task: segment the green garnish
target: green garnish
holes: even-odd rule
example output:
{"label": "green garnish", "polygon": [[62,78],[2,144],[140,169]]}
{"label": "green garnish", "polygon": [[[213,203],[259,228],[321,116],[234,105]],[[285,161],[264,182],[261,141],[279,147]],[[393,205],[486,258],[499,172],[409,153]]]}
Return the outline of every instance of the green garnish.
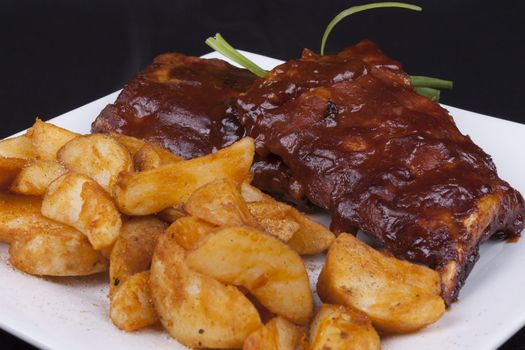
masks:
{"label": "green garnish", "polygon": [[440,97],[440,90],[428,87],[414,87],[416,93],[422,96],[426,97],[435,102],[438,102]]}
{"label": "green garnish", "polygon": [[402,8],[417,11],[422,11],[422,8],[418,6],[410,4],[398,2],[383,2],[379,3],[374,3],[363,5],[358,6],[354,6],[342,11],[336,16],[331,21],[326,28],[322,38],[320,53],[323,56],[325,48],[327,39],[333,28],[343,19],[355,13],[378,8]]}
{"label": "green garnish", "polygon": [[411,75],[410,78],[411,82],[414,87],[425,87],[437,89],[452,89],[453,87],[453,83],[452,81],[435,78],[431,77],[423,76],[417,76]]}
{"label": "green garnish", "polygon": [[217,33],[214,37],[210,37],[206,39],[205,43],[213,49],[218,52],[237,63],[259,77],[265,76],[267,72],[256,64],[243,55],[234,48],[222,37],[220,33]]}
{"label": "green garnish", "polygon": [[[247,69],[259,77],[265,76],[267,72],[238,51],[225,40],[219,32],[214,37],[210,37],[206,39],[205,43],[216,51],[229,58],[241,66]],[[323,55],[327,39],[330,33],[337,23],[346,17],[352,14],[370,9],[379,8],[392,7],[403,8],[418,11],[422,11],[421,7],[415,5],[397,2],[383,2],[351,7],[341,12],[328,24],[324,33],[321,46],[321,55]],[[440,96],[440,89],[451,89],[454,83],[451,81],[425,76],[410,76],[411,83],[418,94],[426,97],[438,103]]]}

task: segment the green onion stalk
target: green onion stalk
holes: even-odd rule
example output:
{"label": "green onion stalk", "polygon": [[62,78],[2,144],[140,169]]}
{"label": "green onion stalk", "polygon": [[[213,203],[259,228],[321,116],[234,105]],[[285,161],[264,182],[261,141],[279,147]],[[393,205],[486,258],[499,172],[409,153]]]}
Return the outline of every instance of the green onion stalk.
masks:
{"label": "green onion stalk", "polygon": [[[266,75],[267,71],[263,69],[238,51],[225,40],[219,32],[214,37],[210,37],[206,39],[205,43],[213,49],[245,68],[257,76],[262,77]],[[321,42],[320,54],[324,55],[327,40],[334,27],[343,19],[353,14],[371,9],[384,8],[401,8],[416,11],[422,11],[421,7],[411,4],[396,2],[382,2],[356,6],[354,6],[344,10],[334,17],[325,30]],[[411,83],[417,93],[434,101],[438,102],[440,97],[440,89],[451,89],[454,83],[451,81],[425,76],[410,76]]]}

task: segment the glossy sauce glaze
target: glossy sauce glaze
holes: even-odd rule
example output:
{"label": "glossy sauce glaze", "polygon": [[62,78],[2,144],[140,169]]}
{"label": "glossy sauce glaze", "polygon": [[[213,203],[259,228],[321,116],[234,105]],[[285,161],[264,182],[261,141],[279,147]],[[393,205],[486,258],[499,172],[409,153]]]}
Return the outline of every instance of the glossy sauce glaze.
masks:
{"label": "glossy sauce glaze", "polygon": [[450,115],[437,104],[415,93],[399,63],[383,55],[376,45],[369,41],[364,41],[333,56],[319,56],[305,49],[301,59],[289,61],[275,68],[266,76],[258,80],[238,98],[234,110],[249,136],[255,137],[257,153],[261,156],[281,159],[296,187],[296,194],[329,211],[332,218],[332,229],[339,232],[360,228],[373,237],[394,255],[428,265],[441,271],[443,280],[443,296],[448,304],[455,300],[464,281],[477,259],[479,244],[497,231],[508,237],[517,237],[523,228],[524,205],[522,196],[498,176],[491,158],[459,131]]}
{"label": "glossy sauce glaze", "polygon": [[204,155],[222,148],[238,140],[243,135],[243,129],[236,120],[227,115],[225,111],[231,100],[237,97],[239,93],[244,91],[253,83],[255,76],[246,70],[237,68],[221,60],[191,57],[173,53],[158,56],[153,63],[128,82],[114,104],[107,105],[92,126],[92,132],[107,132],[112,131],[148,140],[166,148],[186,159]]}

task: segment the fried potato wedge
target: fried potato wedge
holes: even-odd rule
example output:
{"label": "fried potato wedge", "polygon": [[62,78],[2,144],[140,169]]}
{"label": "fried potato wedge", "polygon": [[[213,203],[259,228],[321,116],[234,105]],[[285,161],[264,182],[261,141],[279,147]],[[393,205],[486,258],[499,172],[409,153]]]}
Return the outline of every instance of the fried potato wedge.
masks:
{"label": "fried potato wedge", "polygon": [[93,249],[86,236],[75,229],[57,223],[57,228],[53,231],[40,231],[36,230],[26,231],[18,234],[16,239],[12,241],[9,249],[10,257],[10,263],[18,269],[27,273],[35,275],[58,276],[79,276],[92,274],[107,270],[108,266],[107,259],[104,258],[101,253]]}
{"label": "fried potato wedge", "polygon": [[368,315],[376,327],[387,332],[398,333],[410,332],[421,328],[438,320],[443,314],[445,310],[444,300],[440,296],[440,278],[438,273],[426,267],[414,264],[388,256],[370,247],[350,234],[340,234],[329,249],[325,265],[318,279],[317,290],[322,302],[340,304],[360,310]]}
{"label": "fried potato wedge", "polygon": [[25,135],[16,137],[10,138],[0,141],[0,157],[10,158],[31,159],[36,158],[36,152],[31,139]]}
{"label": "fried potato wedge", "polygon": [[310,350],[324,350],[328,349],[335,350],[345,350],[349,349],[362,350],[377,350],[381,349],[380,338],[367,315],[359,311],[340,305],[323,304],[312,322],[310,329]]}
{"label": "fried potato wedge", "polygon": [[81,135],[70,131],[54,125],[53,124],[44,122],[37,118],[32,128],[27,132],[27,136],[30,137],[38,159],[49,160],[56,160],[57,153],[61,147],[71,140]]}
{"label": "fried potato wedge", "polygon": [[320,253],[328,249],[335,239],[335,235],[327,228],[314,220],[311,219],[292,207],[288,206],[290,208],[289,213],[289,217],[299,224],[299,228],[287,242],[292,248],[302,255],[312,255]]}
{"label": "fried potato wedge", "polygon": [[312,314],[312,295],[304,262],[297,253],[281,241],[274,237],[248,227],[232,227],[223,228],[206,237],[198,248],[187,253],[186,261],[189,267],[201,273],[212,277],[224,283],[243,286],[258,299],[260,303],[270,311],[295,323],[301,325],[307,324]]}
{"label": "fried potato wedge", "polygon": [[182,160],[183,159],[167,150],[157,146],[147,143],[145,143],[133,156],[133,161],[136,171],[142,171],[155,169],[163,165],[172,164]]}
{"label": "fried potato wedge", "polygon": [[150,282],[151,291],[155,308],[165,329],[177,340],[188,347],[225,348],[240,348],[245,338],[262,325],[258,312],[251,302],[236,287],[223,284],[212,278],[190,270],[184,262],[184,251],[171,236],[165,234],[160,237],[154,253],[151,267]]}
{"label": "fried potato wedge", "polygon": [[14,193],[26,195],[40,196],[44,195],[50,183],[67,172],[66,168],[57,162],[48,160],[35,160],[23,168],[14,180],[10,187],[10,191]]}
{"label": "fried potato wedge", "polygon": [[111,246],[118,237],[122,223],[120,215],[111,198],[95,181],[85,175],[77,173],[67,173],[52,182],[43,198],[42,207],[42,214],[47,217],[74,227],[86,235],[93,246],[97,250]]}
{"label": "fried potato wedge", "polygon": [[108,264],[106,259],[98,252],[93,249],[85,236],[73,228],[47,218],[41,214],[41,199],[37,197],[24,196],[5,194],[0,194],[0,241],[11,243],[10,252],[10,259],[13,266],[25,272],[37,275],[60,276],[70,276],[87,275],[107,270]]}
{"label": "fried potato wedge", "polygon": [[305,333],[304,329],[280,317],[275,317],[266,324],[248,336],[245,340],[243,346],[243,350],[307,350],[305,339]]}
{"label": "fried potato wedge", "polygon": [[335,239],[335,235],[325,227],[317,222],[309,218],[294,208],[284,203],[279,202],[248,183],[244,182],[241,186],[241,195],[248,204],[250,211],[258,220],[265,230],[285,241],[301,255],[313,255],[325,251]]}
{"label": "fried potato wedge", "polygon": [[102,134],[93,134],[78,137],[66,143],[57,153],[57,159],[68,169],[89,176],[105,189],[109,194],[117,178],[118,174],[122,171],[133,171],[133,162],[130,154],[124,146],[114,139],[109,136]]}
{"label": "fried potato wedge", "polygon": [[201,240],[213,231],[217,227],[207,222],[192,216],[184,217],[177,220],[168,227],[165,232],[173,237],[180,246],[187,250],[196,248]]}
{"label": "fried potato wedge", "polygon": [[255,217],[253,217],[244,201],[236,184],[230,180],[226,179],[220,179],[207,184],[197,189],[189,198],[184,207],[187,213],[215,225],[248,225],[256,228],[260,227]]}
{"label": "fried potato wedge", "polygon": [[249,211],[257,220],[266,232],[280,239],[285,242],[289,241],[292,237],[300,228],[299,224],[294,220],[289,218],[289,207],[284,204],[275,202],[275,203],[268,201],[261,201],[259,202],[252,202],[247,205]]}
{"label": "fried potato wedge", "polygon": [[0,157],[0,190],[4,190],[8,189],[18,175],[22,170],[25,167],[29,164],[29,161],[25,159],[15,158],[8,158]]}
{"label": "fried potato wedge", "polygon": [[133,157],[137,151],[139,151],[142,146],[146,144],[147,143],[143,140],[133,137],[113,132],[109,134],[109,135],[123,145]]}
{"label": "fried potato wedge", "polygon": [[131,215],[146,215],[155,213],[172,206],[183,204],[196,189],[218,179],[228,178],[238,185],[247,177],[254,156],[254,144],[252,138],[245,138],[230,146],[210,155],[166,165],[152,170],[135,173],[121,173],[114,189],[114,196],[121,212]]}
{"label": "fried potato wedge", "polygon": [[159,219],[153,216],[131,218],[123,222],[119,235],[111,251],[110,260],[110,298],[115,292],[126,280],[137,273],[149,270],[153,253],[158,237],[164,232],[168,225]]}
{"label": "fried potato wedge", "polygon": [[110,313],[110,317],[113,323],[120,329],[126,331],[135,331],[154,324],[158,322],[158,316],[153,305],[149,283],[150,271],[145,271],[136,274],[127,279],[118,289],[113,296],[111,300]]}

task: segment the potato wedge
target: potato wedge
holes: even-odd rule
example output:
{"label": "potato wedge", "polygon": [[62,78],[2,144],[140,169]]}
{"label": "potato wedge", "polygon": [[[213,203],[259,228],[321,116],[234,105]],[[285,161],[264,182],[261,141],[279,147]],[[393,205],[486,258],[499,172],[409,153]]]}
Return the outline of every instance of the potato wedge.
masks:
{"label": "potato wedge", "polygon": [[93,134],[78,137],[68,142],[58,151],[57,156],[58,161],[68,169],[89,176],[110,194],[118,175],[121,171],[133,171],[133,162],[130,154],[124,146],[114,139],[109,136],[101,134]]}
{"label": "potato wedge", "polygon": [[123,222],[119,235],[111,251],[110,260],[110,298],[115,292],[126,280],[137,273],[149,270],[154,249],[158,238],[164,231],[168,225],[159,219],[153,216],[132,218]]}
{"label": "potato wedge", "polygon": [[15,158],[6,158],[0,157],[0,190],[4,190],[8,189],[18,175],[22,170],[25,167],[29,164],[29,161],[25,159]]}
{"label": "potato wedge", "polygon": [[285,242],[289,241],[292,237],[300,228],[299,224],[294,220],[289,218],[288,212],[290,208],[286,205],[281,203],[266,201],[261,201],[249,203],[247,205],[249,211],[257,220],[266,232],[280,239]]}
{"label": "potato wedge", "polygon": [[231,179],[234,183],[239,184],[246,178],[252,162],[254,153],[254,144],[252,138],[245,138],[230,146],[210,155],[166,165],[147,171],[135,173],[121,173],[114,189],[114,196],[121,212],[131,215],[146,215],[155,213],[172,206],[184,203],[196,189],[215,180],[226,178]]}
{"label": "potato wedge", "polygon": [[120,215],[111,198],[95,181],[85,175],[76,173],[67,173],[52,182],[43,198],[42,209],[42,214],[47,217],[74,227],[86,235],[93,246],[97,250],[111,246],[118,237],[122,223]]}
{"label": "potato wedge", "polygon": [[201,273],[212,277],[224,283],[243,286],[251,292],[268,310],[293,322],[300,325],[307,324],[312,314],[312,295],[305,266],[299,255],[284,243],[274,237],[248,227],[232,227],[223,228],[206,237],[200,246],[187,254],[186,261],[189,267]]}
{"label": "potato wedge", "polygon": [[256,217],[261,225],[269,232],[285,241],[301,255],[313,255],[325,251],[335,239],[335,235],[325,227],[287,204],[279,202],[246,182],[241,185],[241,194],[247,203],[251,213]]}
{"label": "potato wedge", "polygon": [[107,260],[98,251],[94,250],[86,237],[74,228],[61,225],[56,227],[56,231],[41,231],[35,230],[20,232],[12,242],[9,249],[10,257],[10,263],[18,269],[24,272],[35,275],[58,276],[80,276],[92,274],[107,270],[108,266]]}
{"label": "potato wedge", "polygon": [[27,135],[23,135],[16,137],[10,138],[0,141],[0,157],[10,158],[31,159],[36,158],[36,152],[33,146],[32,141]]}
{"label": "potato wedge", "polygon": [[380,338],[367,315],[359,311],[340,305],[323,304],[312,322],[310,329],[310,350],[324,350],[328,349],[335,350],[345,350],[349,349],[362,350],[377,350],[381,349]]}
{"label": "potato wedge", "polygon": [[262,326],[259,315],[256,309],[250,302],[236,287],[225,285],[212,278],[190,270],[186,265],[184,259],[185,252],[170,235],[165,234],[160,237],[153,256],[150,277],[150,286],[155,308],[165,329],[177,340],[188,347],[225,348],[240,348],[245,338],[251,333]]}
{"label": "potato wedge", "polygon": [[10,187],[10,191],[14,193],[26,195],[40,196],[44,195],[50,183],[67,172],[67,170],[62,165],[55,161],[45,160],[35,160],[23,168],[14,180]]}
{"label": "potato wedge", "polygon": [[236,184],[230,180],[226,179],[221,179],[209,183],[197,189],[189,198],[184,207],[187,213],[215,225],[248,225],[256,228],[260,228],[257,220],[253,217],[244,201]]}
{"label": "potato wedge", "polygon": [[38,159],[49,160],[56,160],[57,153],[61,147],[71,140],[79,136],[80,135],[49,123],[44,122],[37,118],[32,128],[27,132],[27,136],[30,137]]}
{"label": "potato wedge", "polygon": [[328,229],[324,226],[292,207],[290,207],[289,213],[289,217],[299,224],[299,228],[287,242],[292,248],[302,255],[312,255],[320,253],[328,249],[335,239],[335,235]]}
{"label": "potato wedge", "polygon": [[307,348],[303,342],[305,332],[303,328],[296,325],[280,317],[275,317],[262,327],[248,336],[245,340],[243,346],[243,350],[307,350]]}
{"label": "potato wedge", "polygon": [[440,296],[440,278],[438,273],[426,267],[414,264],[385,255],[373,249],[350,234],[340,234],[329,249],[325,265],[319,277],[317,285],[318,294],[323,302],[340,304],[360,310],[368,315],[376,327],[387,332],[398,333],[410,332],[421,328],[438,320],[443,314],[445,310],[444,300]]}
{"label": "potato wedge", "polygon": [[118,289],[113,296],[111,300],[110,313],[110,317],[113,323],[120,329],[126,331],[133,331],[141,329],[154,324],[158,322],[158,316],[153,305],[149,283],[150,271],[145,271],[136,274],[127,279]]}
{"label": "potato wedge", "polygon": [[188,217],[184,217],[177,220],[168,227],[165,232],[173,237],[180,246],[187,250],[196,248],[201,240],[217,227],[205,221],[195,217],[189,216]]}
{"label": "potato wedge", "polygon": [[0,241],[11,243],[10,252],[10,259],[13,266],[27,273],[38,275],[61,276],[71,276],[86,275],[107,270],[108,266],[107,260],[98,252],[93,249],[85,236],[73,228],[44,217],[41,213],[41,199],[36,197],[0,194]]}
{"label": "potato wedge", "polygon": [[160,167],[160,166],[175,163],[183,159],[167,150],[157,146],[147,143],[145,143],[133,156],[133,162],[136,170],[139,171],[151,170]]}
{"label": "potato wedge", "polygon": [[130,136],[125,135],[113,132],[109,134],[109,135],[123,145],[133,157],[137,151],[144,145],[147,143],[144,140]]}

